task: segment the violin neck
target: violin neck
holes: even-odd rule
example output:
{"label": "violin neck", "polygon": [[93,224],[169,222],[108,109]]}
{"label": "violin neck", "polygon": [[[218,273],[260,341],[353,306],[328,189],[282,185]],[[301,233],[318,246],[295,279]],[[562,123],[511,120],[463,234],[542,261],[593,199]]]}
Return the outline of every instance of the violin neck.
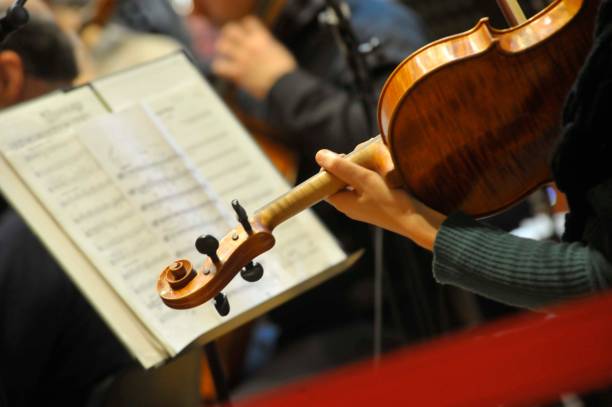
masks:
{"label": "violin neck", "polygon": [[[323,170],[316,175],[298,185],[284,195],[257,211],[255,219],[259,224],[270,231],[283,222],[316,204],[333,194],[344,188],[347,184]],[[380,135],[347,156],[350,161],[367,168],[373,169],[380,165],[380,148],[385,148]]]}
{"label": "violin neck", "polygon": [[507,22],[511,27],[521,24],[527,20],[527,19],[520,5],[517,0],[497,0],[498,5],[500,8]]}

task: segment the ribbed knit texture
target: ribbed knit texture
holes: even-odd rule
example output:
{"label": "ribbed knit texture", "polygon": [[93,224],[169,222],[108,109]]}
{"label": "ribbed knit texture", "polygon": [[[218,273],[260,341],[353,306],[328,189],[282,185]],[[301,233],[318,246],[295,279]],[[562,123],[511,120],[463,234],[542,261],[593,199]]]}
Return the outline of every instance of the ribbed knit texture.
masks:
{"label": "ribbed knit texture", "polygon": [[524,307],[537,307],[552,302],[606,288],[612,283],[612,167],[609,162],[612,155],[612,122],[609,117],[612,103],[612,0],[601,0],[593,47],[568,98],[564,112],[560,140],[552,161],[553,173],[559,187],[567,195],[571,211],[566,220],[565,241],[570,243],[560,243],[522,239],[488,227],[460,214],[453,215],[442,226],[434,247],[434,275],[440,282],[456,285],[502,302]]}
{"label": "ribbed knit texture", "polygon": [[438,234],[434,250],[434,276],[439,282],[458,286],[496,300],[521,307],[534,308],[567,298],[581,295],[606,288],[612,283],[612,267],[599,252],[579,243],[559,243],[547,241],[537,241],[512,236],[505,232],[475,221],[464,214],[454,214],[447,219]]}

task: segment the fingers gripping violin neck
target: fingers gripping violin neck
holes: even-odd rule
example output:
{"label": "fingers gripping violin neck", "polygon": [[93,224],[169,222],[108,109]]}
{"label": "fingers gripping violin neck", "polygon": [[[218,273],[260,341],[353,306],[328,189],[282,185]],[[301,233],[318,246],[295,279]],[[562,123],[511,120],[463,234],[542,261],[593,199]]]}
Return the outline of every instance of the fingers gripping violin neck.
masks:
{"label": "fingers gripping violin neck", "polygon": [[[394,167],[393,176],[415,198],[437,211],[446,214],[459,210],[475,217],[483,217],[503,210],[551,179],[547,161],[559,133],[562,105],[590,47],[598,2],[594,0],[555,0],[540,13],[510,29],[495,30],[484,19],[468,32],[437,41],[422,48],[402,62],[389,77],[379,98],[378,115],[381,136],[349,155],[349,159],[370,169]],[[223,315],[229,313],[229,302],[220,292],[239,272],[247,281],[256,281],[263,273],[262,267],[251,262],[254,258],[272,248],[275,242],[272,232],[279,224],[343,188],[345,183],[325,172],[321,172],[257,212],[250,220],[237,202],[233,203],[240,224],[220,241],[208,236],[198,239],[197,248],[207,257],[197,272],[186,259],[174,262],[161,273],[156,287],[163,301],[172,308],[191,308],[214,298],[218,311]],[[393,163],[381,162],[379,153],[384,147],[389,149]],[[505,13],[513,13],[513,18],[520,22],[522,17],[512,6]]]}
{"label": "fingers gripping violin neck", "polygon": [[[250,219],[238,201],[233,201],[232,206],[237,215],[238,225],[219,241],[210,235],[198,237],[195,244],[198,251],[207,256],[199,270],[195,270],[188,260],[177,260],[164,269],[157,282],[157,290],[164,303],[170,307],[180,309],[192,308],[214,298],[218,313],[225,316],[229,311],[229,302],[221,292],[238,273],[247,281],[252,282],[258,281],[263,276],[263,267],[251,260],[271,249],[276,242],[272,232],[278,225],[344,188],[346,184],[328,173],[323,171],[299,185],[261,209]],[[389,167],[389,163],[383,161],[384,155],[379,153],[385,146],[379,136],[347,156],[352,161],[362,166],[373,169]]]}

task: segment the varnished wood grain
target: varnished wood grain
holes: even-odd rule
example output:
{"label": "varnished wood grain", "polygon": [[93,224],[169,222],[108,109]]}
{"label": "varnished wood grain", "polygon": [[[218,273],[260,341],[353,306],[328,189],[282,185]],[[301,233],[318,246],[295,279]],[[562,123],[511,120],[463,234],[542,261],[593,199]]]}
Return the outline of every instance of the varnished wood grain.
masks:
{"label": "varnished wood grain", "polygon": [[[221,240],[217,254],[221,263],[217,266],[207,256],[203,265],[189,280],[186,284],[176,285],[176,278],[172,270],[174,263],[168,266],[159,276],[156,289],[163,302],[170,307],[177,309],[183,309],[192,308],[214,298],[241,270],[247,264],[255,258],[271,249],[275,245],[275,240],[271,233],[260,224],[252,222],[253,233],[249,236],[241,225],[229,233]],[[187,269],[191,270],[192,266],[188,264]],[[184,259],[179,262],[188,262]]]}
{"label": "varnished wood grain", "polygon": [[[334,176],[326,172],[322,171],[294,188],[281,197],[275,200],[257,212],[254,218],[271,232],[279,224],[321,201],[327,197],[344,188],[346,184]],[[385,154],[380,154],[380,149],[386,149],[379,136],[346,157],[351,161],[364,167],[372,169],[378,168],[383,169],[388,167],[389,163],[384,162]]]}
{"label": "varnished wood grain", "polygon": [[408,190],[423,202],[444,213],[460,210],[477,217],[485,216],[502,210],[550,179],[549,158],[560,129],[562,106],[590,47],[596,1],[558,0],[526,23],[509,30],[494,30],[484,18],[472,31],[436,42],[422,49],[404,61],[390,77],[382,93],[379,104],[379,118],[382,132]]}
{"label": "varnished wood grain", "polygon": [[[228,233],[219,243],[218,255],[220,263],[215,265],[208,256],[198,272],[192,272],[195,268],[186,260],[178,260],[171,264],[160,274],[157,284],[157,291],[164,303],[170,307],[178,309],[192,308],[212,299],[253,259],[271,249],[276,242],[271,232],[279,224],[345,187],[346,183],[323,171],[256,212],[251,222],[253,233],[249,235],[241,225]],[[387,155],[379,153],[386,148],[379,136],[347,156],[352,161],[367,168],[392,168],[392,163],[388,162]]]}
{"label": "varnished wood grain", "polygon": [[[507,207],[549,179],[548,159],[560,129],[562,105],[590,46],[597,1],[557,0],[541,13],[512,30],[494,30],[483,20],[470,32],[438,41],[418,51],[403,62],[390,77],[382,92],[379,104],[379,120],[383,136],[405,188],[426,204],[444,213],[461,210],[474,216],[485,216]],[[191,308],[215,297],[248,262],[273,247],[275,242],[271,232],[279,224],[343,188],[346,184],[326,172],[321,172],[258,211],[251,222],[254,232],[251,236],[240,227],[230,232],[220,243],[218,254],[221,261],[217,268],[208,257],[195,277],[173,265],[162,272],[157,288],[164,302],[173,308]],[[379,137],[347,156],[351,161],[372,169],[388,169],[391,165],[380,151],[385,148]]]}

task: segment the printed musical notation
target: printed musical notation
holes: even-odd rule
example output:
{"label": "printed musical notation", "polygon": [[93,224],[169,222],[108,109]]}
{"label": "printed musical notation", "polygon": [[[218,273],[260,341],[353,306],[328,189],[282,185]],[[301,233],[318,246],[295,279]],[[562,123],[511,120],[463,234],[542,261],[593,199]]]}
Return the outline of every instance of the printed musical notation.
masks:
{"label": "printed musical notation", "polygon": [[237,140],[237,136],[242,136],[244,131],[233,119],[222,105],[200,101],[217,97],[209,89],[195,82],[177,87],[147,101],[147,104],[174,137],[178,146],[189,154],[195,166],[223,201],[227,203],[236,198],[245,206],[254,210],[261,206],[276,193],[275,183],[262,182],[266,175],[260,163],[252,158],[255,154],[249,154],[251,146],[245,145]]}
{"label": "printed musical notation", "polygon": [[[41,205],[36,214],[55,223],[63,237],[74,244],[73,256],[92,265],[87,272],[103,275],[118,305],[140,321],[147,338],[154,338],[155,346],[173,356],[195,339],[227,322],[209,304],[187,311],[177,311],[164,306],[154,289],[161,270],[176,258],[187,258],[198,268],[203,256],[195,252],[194,241],[199,234],[213,234],[221,239],[237,222],[229,204],[237,198],[251,215],[269,200],[286,192],[288,186],[190,62],[180,53],[163,60],[99,80],[87,86],[21,106],[14,115],[3,113],[4,126],[12,131],[0,137],[1,162],[13,170],[12,181],[22,183]],[[306,212],[275,229],[277,248],[257,259],[265,268],[264,278],[254,285],[236,277],[224,291],[231,300],[231,317],[244,318],[253,310],[296,287],[344,260],[345,256],[332,237],[310,213]],[[160,360],[156,356],[140,355],[148,363]],[[56,255],[62,251],[51,241],[46,241]],[[70,274],[79,281],[79,270],[70,269]],[[96,299],[95,287],[85,294]]]}
{"label": "printed musical notation", "polygon": [[[187,153],[209,188],[221,199],[222,204],[227,206],[233,199],[237,199],[252,213],[275,197],[287,192],[288,186],[267,160],[263,159],[259,149],[221,103],[216,103],[217,97],[212,90],[198,81],[185,83],[143,100],[171,135],[178,148]],[[257,259],[265,266],[266,283],[260,287],[246,284],[240,279],[236,279],[228,286],[227,294],[241,299],[232,301],[232,307],[251,304],[274,296],[291,286],[312,276],[313,270],[320,270],[340,261],[344,255],[310,213],[304,213],[282,225],[275,232],[277,247]]]}
{"label": "printed musical notation", "polygon": [[134,306],[138,307],[143,297],[134,297],[135,288],[145,284],[154,284],[155,279],[145,268],[152,258],[157,259],[157,267],[164,265],[171,253],[150,234],[143,219],[94,159],[73,131],[68,130],[63,134],[57,134],[52,137],[5,153],[7,158],[26,180],[36,194],[44,201],[51,212],[64,226],[66,230],[79,244],[97,266],[105,271],[105,275],[116,289],[133,298]]}
{"label": "printed musical notation", "polygon": [[79,138],[104,170],[145,220],[149,229],[162,240],[174,257],[184,257],[193,258],[197,255],[193,242],[197,231],[189,232],[197,227],[216,233],[222,233],[229,228],[231,219],[224,217],[217,205],[220,200],[208,191],[204,180],[200,179],[195,168],[190,167],[188,159],[178,150],[173,148],[171,138],[147,111],[139,105],[121,112],[102,116],[89,122],[81,128]]}
{"label": "printed musical notation", "polygon": [[[105,135],[91,128],[87,120],[78,120],[76,126],[67,123],[77,115],[95,121],[108,115],[88,91],[66,96],[64,103],[54,100],[54,110],[45,109],[46,115],[39,112],[29,112],[30,117],[42,118],[29,126],[24,134],[24,126],[20,126],[19,142],[3,137],[2,153],[53,215],[127,303],[159,333],[177,351],[189,343],[201,328],[193,325],[191,329],[182,329],[189,324],[181,319],[193,318],[189,313],[181,313],[164,306],[154,289],[159,272],[181,251],[186,255],[193,255],[193,238],[191,234],[181,245],[175,242],[174,236],[166,241],[150,224],[148,214],[167,220],[158,222],[163,233],[181,235],[174,230],[189,224],[186,219],[189,211],[173,220],[168,206],[153,204],[148,211],[140,198],[149,198],[162,195],[161,188],[137,188],[138,176],[160,174],[172,181],[164,183],[166,190],[170,186],[181,188],[189,183],[186,171],[179,169],[182,159],[170,160],[155,167],[143,155],[129,167],[122,167],[121,177],[124,182],[131,182],[135,189],[149,194],[126,194],[121,185],[105,167],[99,163],[85,141],[93,139],[104,143]],[[126,142],[111,138],[106,144],[118,142],[110,150],[116,155],[108,162],[117,163],[123,153],[134,151],[115,147]],[[145,144],[138,141],[138,134],[134,133],[128,136],[134,145]],[[209,309],[203,308],[195,312],[211,315],[212,321],[217,318]],[[183,196],[178,201],[188,206],[189,197]],[[201,201],[212,202],[208,197],[199,197]],[[62,117],[52,116],[51,111],[58,112]],[[50,121],[54,127],[49,130]],[[198,184],[197,191],[202,191]]]}
{"label": "printed musical notation", "polygon": [[[184,62],[183,56],[160,61],[156,68],[143,67],[120,79],[110,77],[96,83],[96,88],[114,111],[126,110],[125,100],[137,100],[146,107],[170,136],[175,149],[183,152],[213,195],[218,199],[221,216],[228,216],[233,225],[237,221],[229,203],[234,199],[238,199],[251,215],[273,198],[287,192],[288,185],[263,155],[254,142],[192,65]],[[247,284],[240,279],[234,279],[225,292],[231,297],[232,309],[238,313],[266,300],[311,277],[319,271],[343,260],[345,256],[333,239],[311,213],[306,212],[278,227],[275,231],[277,246],[271,251],[258,259],[265,267],[265,277],[261,284]],[[196,228],[184,231],[194,238],[201,234],[212,234],[221,238],[229,228],[219,234],[212,228]],[[175,85],[170,87],[160,85],[166,79]],[[189,229],[193,223],[183,225]]]}

